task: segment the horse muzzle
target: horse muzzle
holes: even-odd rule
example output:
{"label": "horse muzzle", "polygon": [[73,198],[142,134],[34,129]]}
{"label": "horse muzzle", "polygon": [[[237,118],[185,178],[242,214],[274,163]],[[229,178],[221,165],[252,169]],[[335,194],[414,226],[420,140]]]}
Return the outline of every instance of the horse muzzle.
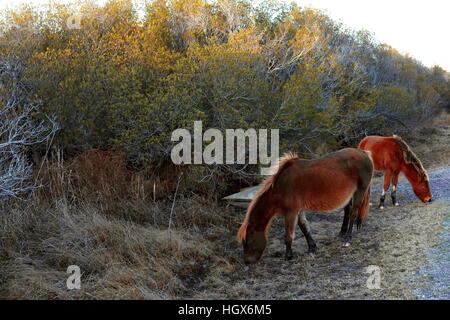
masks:
{"label": "horse muzzle", "polygon": [[257,263],[259,259],[257,257],[251,256],[249,257],[245,257],[244,260],[245,264],[250,265],[248,264],[253,264]]}

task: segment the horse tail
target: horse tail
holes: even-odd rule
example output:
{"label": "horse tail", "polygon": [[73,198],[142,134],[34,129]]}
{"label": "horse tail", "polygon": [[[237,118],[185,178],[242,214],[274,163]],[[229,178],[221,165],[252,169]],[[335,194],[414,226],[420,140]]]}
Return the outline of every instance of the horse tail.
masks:
{"label": "horse tail", "polygon": [[358,209],[358,213],[356,222],[358,231],[361,227],[363,222],[368,216],[369,211],[370,195],[370,185],[369,185],[365,192],[363,200],[359,206]]}
{"label": "horse tail", "polygon": [[369,212],[370,194],[370,186],[369,186],[366,191],[363,200],[359,206],[358,209],[358,213],[356,222],[357,226],[357,229],[360,229],[364,220],[368,217]]}
{"label": "horse tail", "polygon": [[261,183],[261,187],[260,189],[253,199],[248,208],[243,222],[240,227],[238,233],[237,232],[238,241],[241,242],[246,238],[246,233],[250,218],[251,215],[258,203],[269,194],[272,190],[282,172],[292,164],[291,160],[299,158],[298,155],[290,153],[283,156],[283,157],[278,164],[278,168],[275,173],[269,176]]}

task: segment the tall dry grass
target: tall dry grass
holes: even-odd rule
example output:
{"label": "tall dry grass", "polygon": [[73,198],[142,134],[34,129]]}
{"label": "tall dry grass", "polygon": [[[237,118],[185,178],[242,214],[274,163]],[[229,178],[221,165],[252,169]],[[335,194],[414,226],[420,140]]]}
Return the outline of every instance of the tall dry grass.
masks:
{"label": "tall dry grass", "polygon": [[[111,151],[94,150],[69,161],[64,161],[62,153],[58,152],[39,166],[37,177],[43,186],[30,201],[5,203],[0,211],[0,299],[159,299],[191,296],[199,280],[229,270],[230,265],[222,256],[217,247],[217,240],[225,238],[232,243],[239,218],[235,217],[211,200],[198,196],[181,193],[174,200],[174,183],[178,177],[175,172],[172,179],[163,179],[155,174],[128,170],[122,155]],[[66,286],[67,277],[66,270],[69,265],[78,265],[82,272],[82,290],[68,290]]]}

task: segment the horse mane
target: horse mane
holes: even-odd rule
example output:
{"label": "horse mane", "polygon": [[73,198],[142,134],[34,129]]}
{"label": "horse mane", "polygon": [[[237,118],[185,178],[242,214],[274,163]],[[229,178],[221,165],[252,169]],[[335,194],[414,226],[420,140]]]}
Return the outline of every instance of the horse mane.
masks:
{"label": "horse mane", "polygon": [[428,179],[428,175],[420,160],[419,159],[406,142],[400,137],[396,135],[392,135],[402,150],[404,159],[407,164],[411,164],[421,176],[423,176],[427,179]]}
{"label": "horse mane", "polygon": [[273,186],[276,182],[279,175],[284,169],[289,161],[295,159],[299,159],[299,156],[293,153],[287,153],[280,159],[278,165],[274,166],[271,170],[271,174],[265,179],[264,179],[260,185],[260,188],[253,199],[248,208],[243,222],[238,232],[237,236],[239,241],[242,242],[246,237],[246,233],[250,217],[256,205],[262,196],[268,192]]}

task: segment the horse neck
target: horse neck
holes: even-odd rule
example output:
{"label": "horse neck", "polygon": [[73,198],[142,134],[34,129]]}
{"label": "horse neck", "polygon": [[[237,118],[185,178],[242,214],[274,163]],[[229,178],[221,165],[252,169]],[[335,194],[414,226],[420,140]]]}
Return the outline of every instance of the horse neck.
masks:
{"label": "horse neck", "polygon": [[419,173],[416,168],[413,165],[405,163],[402,166],[402,171],[407,179],[411,184],[416,183],[418,183],[419,179]]}
{"label": "horse neck", "polygon": [[274,205],[271,199],[270,193],[266,193],[261,196],[257,201],[252,210],[250,214],[248,228],[249,228],[255,231],[266,231],[270,222],[275,214],[275,210]]}

